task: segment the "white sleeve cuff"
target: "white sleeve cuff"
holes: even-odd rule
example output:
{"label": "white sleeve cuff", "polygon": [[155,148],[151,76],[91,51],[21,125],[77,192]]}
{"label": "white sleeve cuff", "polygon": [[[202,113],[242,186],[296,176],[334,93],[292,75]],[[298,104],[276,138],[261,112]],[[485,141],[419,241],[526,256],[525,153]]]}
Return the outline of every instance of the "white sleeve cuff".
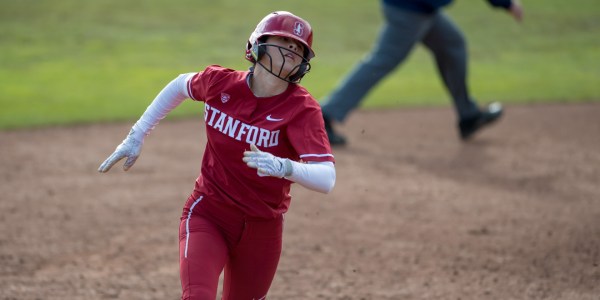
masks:
{"label": "white sleeve cuff", "polygon": [[285,178],[295,182],[309,189],[326,194],[332,191],[335,184],[336,177],[336,173],[334,165],[332,162],[316,162],[302,163],[291,161],[293,169],[292,173],[293,174]]}

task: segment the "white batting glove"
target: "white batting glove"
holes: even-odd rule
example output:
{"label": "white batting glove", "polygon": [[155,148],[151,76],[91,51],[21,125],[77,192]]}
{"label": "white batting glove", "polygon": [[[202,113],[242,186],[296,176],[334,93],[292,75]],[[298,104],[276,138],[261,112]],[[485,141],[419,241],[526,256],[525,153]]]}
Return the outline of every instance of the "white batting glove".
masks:
{"label": "white batting glove", "polygon": [[250,144],[251,151],[245,151],[244,154],[243,160],[250,168],[257,169],[257,174],[260,176],[271,176],[281,178],[292,175],[293,168],[290,160],[277,157],[267,152],[260,151],[254,144]]}
{"label": "white batting glove", "polygon": [[132,129],[128,135],[121,144],[117,146],[113,154],[108,157],[100,166],[98,169],[99,172],[104,173],[110,170],[112,166],[123,158],[127,158],[123,166],[124,172],[130,169],[136,161],[140,154],[143,142],[143,138],[141,141],[134,137],[134,129]]}

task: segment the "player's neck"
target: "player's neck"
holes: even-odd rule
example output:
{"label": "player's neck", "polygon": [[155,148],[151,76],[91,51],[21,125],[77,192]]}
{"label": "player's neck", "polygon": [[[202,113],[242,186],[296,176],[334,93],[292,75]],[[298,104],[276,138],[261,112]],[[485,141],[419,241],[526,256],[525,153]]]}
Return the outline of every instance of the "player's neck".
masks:
{"label": "player's neck", "polygon": [[271,74],[262,68],[260,67],[256,67],[253,74],[249,77],[249,87],[253,93],[257,97],[269,97],[281,94],[287,89],[289,83]]}

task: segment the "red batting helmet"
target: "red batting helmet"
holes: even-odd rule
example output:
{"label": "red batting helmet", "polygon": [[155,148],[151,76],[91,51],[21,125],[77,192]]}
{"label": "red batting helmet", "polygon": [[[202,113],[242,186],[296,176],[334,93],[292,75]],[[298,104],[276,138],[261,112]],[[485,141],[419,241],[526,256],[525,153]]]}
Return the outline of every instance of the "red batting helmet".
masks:
{"label": "red batting helmet", "polygon": [[245,58],[253,63],[256,62],[258,55],[257,45],[262,37],[267,36],[278,36],[291,38],[302,43],[306,49],[305,54],[305,58],[308,63],[315,55],[311,47],[312,45],[313,34],[312,29],[309,23],[303,19],[287,11],[276,11],[263,18],[258,24],[256,28],[250,36],[247,43]]}

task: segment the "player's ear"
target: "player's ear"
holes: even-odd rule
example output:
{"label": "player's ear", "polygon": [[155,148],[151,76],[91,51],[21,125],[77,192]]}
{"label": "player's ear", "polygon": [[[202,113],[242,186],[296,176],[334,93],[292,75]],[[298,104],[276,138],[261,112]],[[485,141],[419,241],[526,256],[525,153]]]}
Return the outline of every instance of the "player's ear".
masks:
{"label": "player's ear", "polygon": [[266,43],[268,37],[264,36],[256,40],[252,46],[252,52],[256,61],[259,61],[266,52],[266,46],[262,44]]}

